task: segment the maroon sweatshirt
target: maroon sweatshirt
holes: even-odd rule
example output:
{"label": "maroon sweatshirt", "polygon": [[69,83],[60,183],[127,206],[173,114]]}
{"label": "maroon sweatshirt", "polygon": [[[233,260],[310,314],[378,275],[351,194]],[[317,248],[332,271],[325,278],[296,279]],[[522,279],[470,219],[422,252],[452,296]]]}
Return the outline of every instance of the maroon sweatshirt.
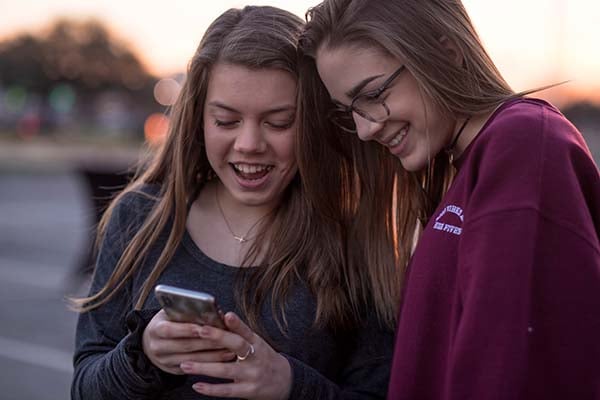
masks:
{"label": "maroon sweatshirt", "polygon": [[388,399],[430,400],[600,399],[600,174],[580,133],[552,106],[540,100],[518,99],[506,103],[497,110],[458,161],[456,179],[426,227],[411,262],[400,315]]}

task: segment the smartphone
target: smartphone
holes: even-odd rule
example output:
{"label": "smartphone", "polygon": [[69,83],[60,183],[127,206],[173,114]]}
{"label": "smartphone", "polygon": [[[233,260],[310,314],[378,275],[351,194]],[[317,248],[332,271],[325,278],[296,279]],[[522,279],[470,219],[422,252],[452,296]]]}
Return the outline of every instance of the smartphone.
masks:
{"label": "smartphone", "polygon": [[195,291],[167,285],[160,284],[155,287],[154,292],[158,301],[171,321],[196,323],[200,325],[208,325],[222,329],[226,329],[223,319],[223,314],[219,308],[213,296],[203,292]]}

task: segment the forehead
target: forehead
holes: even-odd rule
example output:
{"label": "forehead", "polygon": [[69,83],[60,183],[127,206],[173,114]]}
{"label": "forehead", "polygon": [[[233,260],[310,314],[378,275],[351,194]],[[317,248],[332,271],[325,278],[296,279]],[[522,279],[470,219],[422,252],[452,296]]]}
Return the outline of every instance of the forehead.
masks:
{"label": "forehead", "polygon": [[332,48],[325,46],[319,48],[316,55],[316,64],[319,75],[332,97],[341,100],[349,100],[345,93],[363,80],[370,77],[380,75],[386,75],[394,71],[399,66],[399,61],[383,51],[375,47],[348,45],[344,45]]}
{"label": "forehead", "polygon": [[218,63],[212,69],[209,78],[206,102],[217,101],[223,102],[233,107],[238,107],[252,105],[256,108],[270,107],[274,105],[295,104],[296,92],[296,78],[290,73],[281,69],[265,68],[252,69],[241,65]]}

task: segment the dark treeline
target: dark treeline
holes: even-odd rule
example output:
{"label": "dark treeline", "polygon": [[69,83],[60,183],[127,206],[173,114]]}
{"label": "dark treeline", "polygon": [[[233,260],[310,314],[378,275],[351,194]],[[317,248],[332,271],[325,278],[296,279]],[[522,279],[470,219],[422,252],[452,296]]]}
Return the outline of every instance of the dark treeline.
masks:
{"label": "dark treeline", "polygon": [[28,119],[36,118],[40,133],[70,129],[91,130],[97,129],[134,132],[141,137],[143,123],[148,114],[162,109],[153,99],[153,87],[157,79],[148,72],[133,52],[125,43],[112,35],[102,23],[96,20],[80,21],[62,19],[57,21],[45,32],[34,34],[26,33],[0,43],[0,95],[4,96],[7,107],[0,111],[0,122],[6,130],[13,126],[17,129]]}

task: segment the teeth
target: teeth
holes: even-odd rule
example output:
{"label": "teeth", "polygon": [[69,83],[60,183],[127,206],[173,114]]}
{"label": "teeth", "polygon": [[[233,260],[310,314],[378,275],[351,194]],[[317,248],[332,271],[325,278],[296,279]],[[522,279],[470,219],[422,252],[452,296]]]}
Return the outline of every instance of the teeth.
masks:
{"label": "teeth", "polygon": [[240,172],[249,174],[253,174],[258,172],[262,172],[266,170],[269,171],[274,167],[267,165],[253,165],[237,163],[238,164],[233,164],[234,168]]}
{"label": "teeth", "polygon": [[403,128],[398,135],[393,138],[388,144],[388,146],[393,147],[399,144],[404,137],[406,136],[407,132],[407,128]]}
{"label": "teeth", "polygon": [[400,130],[399,134],[392,139],[388,144],[389,147],[393,147],[399,144],[404,137],[405,137],[408,132],[408,127],[404,127],[404,128]]}
{"label": "teeth", "polygon": [[404,136],[397,135],[399,136],[397,136],[389,142],[389,146],[393,147],[400,143],[401,139]]}

